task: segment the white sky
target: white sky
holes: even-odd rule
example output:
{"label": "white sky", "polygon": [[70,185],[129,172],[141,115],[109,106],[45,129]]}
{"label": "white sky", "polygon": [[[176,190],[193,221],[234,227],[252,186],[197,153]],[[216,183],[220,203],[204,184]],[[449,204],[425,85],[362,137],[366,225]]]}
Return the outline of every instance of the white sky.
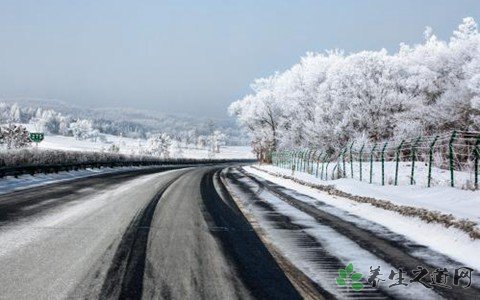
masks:
{"label": "white sky", "polygon": [[306,1],[255,0],[175,1],[72,1],[0,0],[0,98],[27,97],[56,99],[87,106],[124,106],[175,113],[201,114],[208,116],[223,116],[229,103],[249,92],[249,84],[256,78],[287,68],[298,61],[305,52],[339,48],[349,52],[367,49],[377,50],[383,47],[395,52],[400,42],[417,43],[422,41],[425,26],[431,26],[439,38],[447,38],[466,15],[480,19],[480,0],[416,0],[388,1],[382,0]]}

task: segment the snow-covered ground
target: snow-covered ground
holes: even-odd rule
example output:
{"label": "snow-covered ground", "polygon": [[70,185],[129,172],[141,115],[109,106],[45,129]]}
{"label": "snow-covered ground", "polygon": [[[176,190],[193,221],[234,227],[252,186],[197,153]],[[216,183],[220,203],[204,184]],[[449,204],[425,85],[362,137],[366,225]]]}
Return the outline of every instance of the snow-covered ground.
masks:
{"label": "snow-covered ground", "polygon": [[[362,162],[360,171],[360,163],[355,160],[352,164],[347,160],[345,164],[345,177],[360,180],[360,173],[363,182],[370,182],[370,161]],[[463,189],[473,188],[474,182],[474,171],[473,167],[471,169],[462,171],[454,170],[454,183],[455,187]],[[450,170],[436,167],[432,167],[430,187],[439,186],[451,186],[451,175]],[[413,185],[424,187],[428,187],[428,173],[429,171],[428,164],[422,161],[417,161],[414,166]],[[324,169],[322,174],[322,164],[313,163],[309,168],[310,173],[325,179],[338,178],[338,169],[335,168],[336,163],[329,163],[327,168],[327,164],[324,164]],[[405,161],[399,162],[397,184],[400,185],[412,185],[412,163]],[[394,185],[395,180],[396,162],[387,160],[384,164],[384,185]],[[382,184],[382,163],[375,160],[372,164],[372,183],[378,184]],[[343,172],[343,165],[341,162],[340,166]]]}
{"label": "snow-covered ground", "polygon": [[[480,256],[476,254],[480,246],[480,240],[473,240],[464,232],[455,228],[447,228],[441,224],[425,222],[418,218],[405,216],[398,213],[373,206],[367,203],[361,203],[345,198],[331,195],[327,193],[281,177],[271,175],[258,169],[250,167],[243,167],[247,172],[292,190],[296,192],[295,197],[320,209],[324,209],[323,203],[338,210],[329,213],[343,214],[342,218],[346,218],[350,215],[382,226],[395,233],[403,236],[416,243],[448,256],[455,260],[466,264],[480,271]],[[343,179],[332,181],[322,181],[311,175],[297,172],[295,176],[307,182],[318,184],[327,184],[334,185],[337,189],[346,191],[352,194],[366,196],[389,201],[404,205],[422,207],[431,210],[440,210],[447,213],[451,213],[458,217],[467,218],[476,222],[480,221],[480,192],[467,191],[443,187],[431,188],[430,189],[412,186],[376,186],[350,179]],[[291,171],[272,166],[257,166],[258,168],[281,175],[291,175]]]}
{"label": "snow-covered ground", "polygon": [[[42,149],[50,149],[76,151],[107,151],[113,145],[119,146],[120,153],[125,154],[138,154],[140,149],[146,145],[147,141],[143,139],[136,139],[111,135],[102,135],[106,138],[103,141],[99,139],[93,141],[90,139],[82,140],[78,140],[73,137],[57,135],[45,135],[44,140],[37,146]],[[198,149],[191,147],[180,147],[181,153],[176,154],[185,158],[205,158],[246,159],[255,158],[250,147],[236,146],[224,146],[220,148],[220,153],[215,153],[214,155],[206,149]]]}
{"label": "snow-covered ground", "polygon": [[[333,180],[323,180],[313,175],[302,172],[295,172],[294,177],[309,183],[321,185],[332,185],[337,189],[355,195],[380,199],[387,200],[395,204],[426,208],[426,209],[439,211],[447,214],[451,214],[459,218],[466,218],[476,222],[480,222],[480,191],[463,190],[444,186],[436,186],[429,188],[419,185],[401,185],[397,186],[391,185],[369,184],[367,181],[368,177],[361,182],[357,179],[348,178],[344,178]],[[292,176],[292,171],[282,168],[270,165],[257,165],[257,167],[264,170],[287,176]],[[250,168],[248,172],[253,172],[259,175],[258,171]]]}

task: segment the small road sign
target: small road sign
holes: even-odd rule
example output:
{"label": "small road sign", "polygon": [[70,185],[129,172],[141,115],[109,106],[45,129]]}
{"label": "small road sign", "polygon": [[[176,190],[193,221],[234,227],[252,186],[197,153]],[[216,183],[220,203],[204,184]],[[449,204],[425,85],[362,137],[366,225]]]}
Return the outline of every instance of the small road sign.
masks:
{"label": "small road sign", "polygon": [[39,142],[43,141],[44,137],[44,133],[31,133],[29,134],[30,140],[31,140],[37,144],[37,146]]}

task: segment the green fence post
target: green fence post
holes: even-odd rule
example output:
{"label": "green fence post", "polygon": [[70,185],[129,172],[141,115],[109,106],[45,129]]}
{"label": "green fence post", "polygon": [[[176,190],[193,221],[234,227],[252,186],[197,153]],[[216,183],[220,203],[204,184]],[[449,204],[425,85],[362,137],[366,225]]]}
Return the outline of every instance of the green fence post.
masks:
{"label": "green fence post", "polygon": [[[311,173],[313,176],[314,172],[314,165],[316,161],[318,166],[318,156],[321,152],[320,150],[315,150],[314,155],[312,157],[311,161],[311,165],[310,170],[311,168]],[[318,152],[318,155],[317,154]]]}
{"label": "green fence post", "polygon": [[296,166],[295,163],[296,165],[296,159],[297,151],[292,151],[291,157],[291,161],[290,170],[294,170]]}
{"label": "green fence post", "polygon": [[479,166],[480,150],[479,145],[480,147],[480,135],[477,139],[475,146],[474,152],[475,160],[475,170],[474,168],[475,173],[474,177],[475,179],[475,189],[478,189],[478,172]]}
{"label": "green fence post", "polygon": [[327,161],[328,153],[326,152],[323,158],[322,162],[321,177],[322,181],[324,178],[324,170],[325,162]]}
{"label": "green fence post", "polygon": [[325,179],[328,180],[328,167],[330,163],[330,156],[329,158],[326,165],[325,172]]}
{"label": "green fence post", "polygon": [[307,173],[309,174],[313,173],[313,161],[315,156],[317,152],[317,150],[313,150],[310,155],[309,157],[309,161],[307,169]]}
{"label": "green fence post", "polygon": [[400,154],[401,149],[405,141],[403,139],[400,144],[398,146],[396,150],[396,161],[395,176],[394,185],[397,186],[398,184],[398,172],[399,168]]}
{"label": "green fence post", "polygon": [[411,158],[412,162],[411,175],[411,185],[414,185],[415,182],[414,177],[414,172],[416,157],[416,148],[421,138],[422,137],[418,137],[412,145],[411,148]]}
{"label": "green fence post", "polygon": [[456,131],[453,131],[449,143],[449,165],[450,171],[451,187],[454,187],[454,157],[453,142],[455,141],[456,135]]}
{"label": "green fence post", "polygon": [[297,156],[297,161],[295,170],[298,171],[300,171],[301,163],[301,158],[303,154],[303,151],[301,150],[299,150],[298,157]]}
{"label": "green fence post", "polygon": [[293,158],[292,163],[293,161],[292,167],[291,169],[296,171],[297,165],[297,161],[298,151],[294,151]]}
{"label": "green fence post", "polygon": [[302,150],[299,150],[296,161],[295,167],[295,171],[299,171],[300,167],[301,160],[301,156],[303,152]]}
{"label": "green fence post", "polygon": [[354,178],[353,165],[353,155],[352,151],[353,151],[354,142],[353,141],[350,147],[350,157],[351,173],[351,178]]}
{"label": "green fence post", "polygon": [[[347,147],[343,148],[345,149],[342,149],[340,154],[342,157],[343,169],[342,171],[344,179],[346,176],[346,171],[345,154],[347,150]],[[340,164],[340,155],[339,157],[338,161]],[[340,173],[338,173],[338,176],[340,176]]]}
{"label": "green fence post", "polygon": [[373,154],[377,146],[376,142],[371,150],[370,159],[370,178],[369,182],[370,184],[372,183],[373,173]]}
{"label": "green fence post", "polygon": [[304,172],[308,173],[309,163],[312,152],[312,150],[308,150],[305,163],[304,168]]}
{"label": "green fence post", "polygon": [[284,165],[286,169],[291,169],[290,162],[291,164],[291,151],[286,151],[285,154],[284,161]]}
{"label": "green fence post", "polygon": [[317,158],[316,163],[317,161],[316,168],[315,177],[318,178],[318,175],[320,160],[323,153],[321,150]]}
{"label": "green fence post", "polygon": [[359,154],[359,159],[360,175],[360,181],[362,181],[362,176],[363,172],[362,165],[362,161],[363,151],[365,144],[362,144],[362,148],[361,146]]}
{"label": "green fence post", "polygon": [[307,151],[309,150],[304,150],[302,153],[301,157],[300,166],[300,167],[299,171],[301,172],[303,171],[304,161],[305,163],[305,158],[307,154]]}
{"label": "green fence post", "polygon": [[384,153],[387,146],[388,142],[385,142],[385,143],[382,149],[381,159],[382,169],[382,185],[385,185],[385,169],[384,164],[385,162]]}
{"label": "green fence post", "polygon": [[[334,179],[334,175],[336,168],[337,170],[337,177],[338,179],[341,175],[340,174],[341,169],[340,171],[340,156],[337,161],[337,163],[334,168],[332,172],[332,179]],[[341,172],[344,173],[346,172]]]}
{"label": "green fence post", "polygon": [[434,148],[435,144],[439,137],[438,138],[438,134],[434,139],[430,145],[429,154],[429,161],[428,178],[427,187],[430,187],[431,185],[431,175],[432,171],[433,159]]}
{"label": "green fence post", "polygon": [[307,159],[308,155],[310,152],[311,151],[307,149],[307,151],[306,149],[302,159],[302,169],[299,171],[305,172],[305,166],[307,163]]}
{"label": "green fence post", "polygon": [[303,172],[306,172],[308,168],[308,164],[311,151],[312,150],[307,150],[304,161],[303,168]]}
{"label": "green fence post", "polygon": [[292,151],[290,155],[289,169],[292,170],[294,165],[295,165],[295,157],[296,151]]}
{"label": "green fence post", "polygon": [[309,159],[310,159],[311,154],[311,150],[307,150],[307,153],[306,153],[304,165],[303,172],[308,172]]}
{"label": "green fence post", "polygon": [[307,149],[304,154],[302,160],[302,167],[301,171],[304,172],[305,172],[305,170],[308,158],[310,152],[311,151]]}
{"label": "green fence post", "polygon": [[301,151],[300,149],[296,154],[295,161],[295,171],[298,171],[299,166],[300,162],[300,156],[302,152]]}
{"label": "green fence post", "polygon": [[332,179],[334,179],[334,174],[336,169],[338,168],[337,176],[340,176],[339,171],[340,173],[339,167],[340,163],[340,159],[338,159],[337,163],[334,167],[332,171]]}

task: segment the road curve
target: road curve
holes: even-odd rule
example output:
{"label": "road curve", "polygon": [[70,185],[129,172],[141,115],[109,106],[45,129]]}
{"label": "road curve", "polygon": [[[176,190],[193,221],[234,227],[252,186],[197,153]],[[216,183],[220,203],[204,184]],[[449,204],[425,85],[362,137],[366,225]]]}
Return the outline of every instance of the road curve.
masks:
{"label": "road curve", "polygon": [[221,167],[203,167],[169,171],[153,174],[117,175],[32,189],[0,196],[0,299],[34,299],[96,298],[103,299],[129,298],[134,299],[247,299],[251,298],[274,299],[299,299],[299,295],[230,197],[221,197],[217,191],[219,183],[216,178]]}

